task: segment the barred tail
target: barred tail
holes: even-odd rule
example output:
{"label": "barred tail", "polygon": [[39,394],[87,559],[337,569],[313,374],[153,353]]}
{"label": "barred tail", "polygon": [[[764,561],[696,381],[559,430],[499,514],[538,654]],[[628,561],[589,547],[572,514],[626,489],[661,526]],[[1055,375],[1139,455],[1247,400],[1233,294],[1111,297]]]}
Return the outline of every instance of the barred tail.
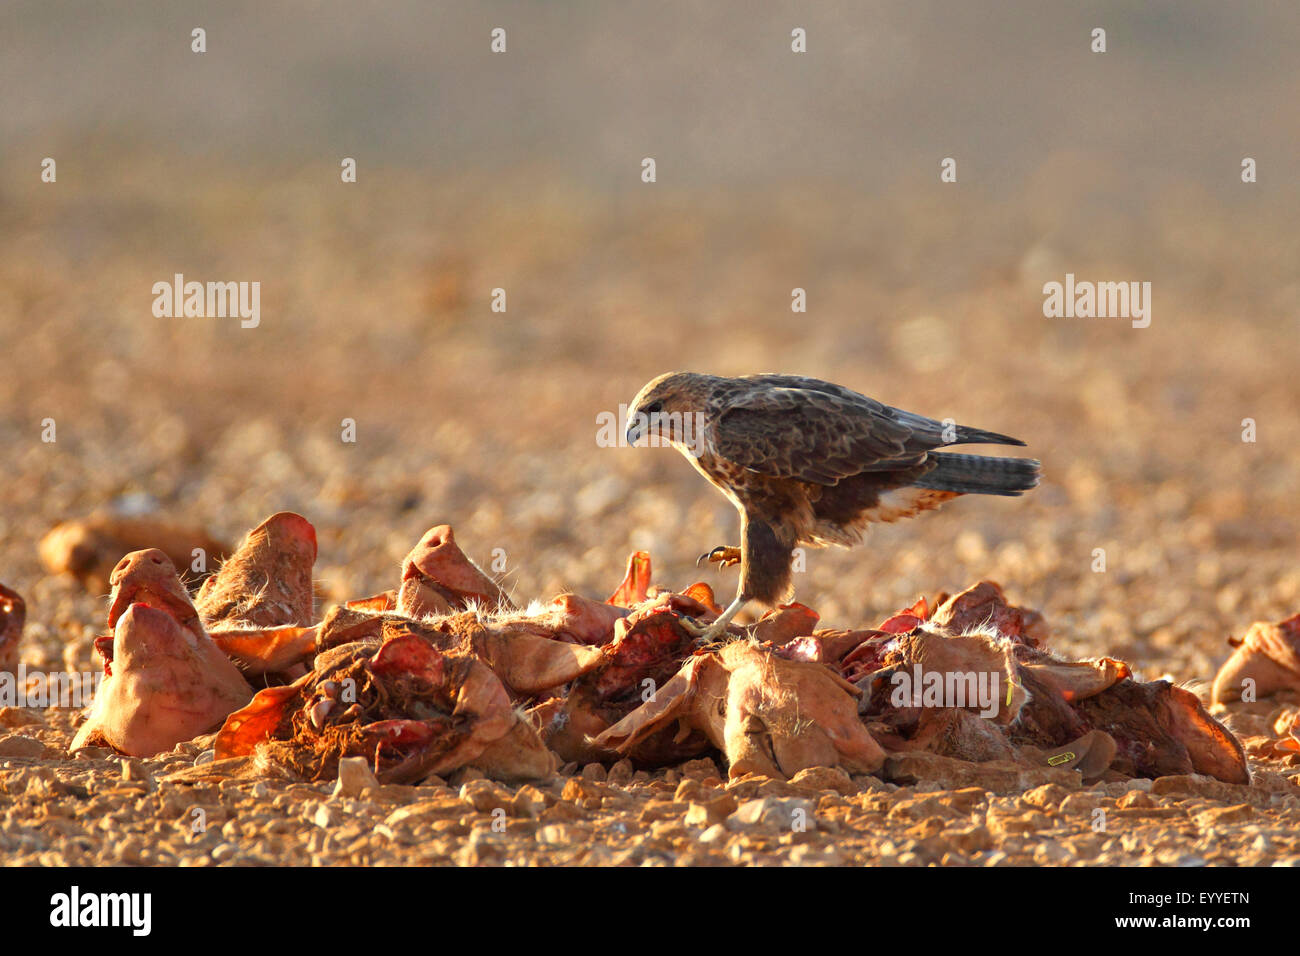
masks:
{"label": "barred tail", "polygon": [[912,483],[914,487],[967,494],[982,494],[1006,496],[1018,496],[1037,485],[1041,476],[1041,463],[1033,459],[1009,458],[950,453],[931,452],[928,458],[936,467]]}

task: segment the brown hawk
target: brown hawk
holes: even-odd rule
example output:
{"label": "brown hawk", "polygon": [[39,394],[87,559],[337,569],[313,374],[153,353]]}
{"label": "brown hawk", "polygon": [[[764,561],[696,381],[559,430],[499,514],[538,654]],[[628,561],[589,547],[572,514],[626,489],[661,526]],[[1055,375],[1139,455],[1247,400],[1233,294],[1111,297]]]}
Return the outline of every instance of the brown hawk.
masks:
{"label": "brown hawk", "polygon": [[740,547],[719,547],[701,557],[724,565],[742,564],[737,598],[709,628],[695,628],[701,638],[713,641],[748,602],[756,600],[771,606],[789,600],[792,590],[792,551],[798,544],[854,546],[871,523],[910,517],[963,494],[1018,496],[1038,484],[1041,464],[1036,460],[937,452],[948,445],[983,443],[1024,446],[1024,442],[1004,435],[935,420],[886,405],[844,387],[812,378],[772,373],[733,378],[674,371],[653,379],[640,390],[629,409],[626,437],[630,445],[649,435],[674,446],[738,507],[742,518]]}

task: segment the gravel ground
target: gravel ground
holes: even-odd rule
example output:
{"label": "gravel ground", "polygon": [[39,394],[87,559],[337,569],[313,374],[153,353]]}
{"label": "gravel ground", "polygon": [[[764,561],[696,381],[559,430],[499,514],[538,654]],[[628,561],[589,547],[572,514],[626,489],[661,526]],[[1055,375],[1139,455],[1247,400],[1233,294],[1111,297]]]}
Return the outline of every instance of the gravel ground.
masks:
{"label": "gravel ground", "polygon": [[650,774],[627,763],[566,768],[552,783],[513,787],[489,781],[470,768],[414,786],[388,785],[364,789],[290,782],[275,778],[194,782],[203,740],[151,760],[131,760],[87,749],[70,761],[57,753],[70,740],[71,713],[52,711],[43,716],[7,709],[0,722],[14,731],[0,740],[0,754],[28,753],[3,761],[0,782],[4,795],[0,844],[10,865],[270,866],[275,865],[931,865],[1297,865],[1300,861],[1300,803],[1292,777],[1257,766],[1253,786],[1235,786],[1192,775],[1081,787],[1076,773],[993,762],[976,765],[920,753],[891,757],[878,776],[854,776],[824,768],[803,771],[788,782],[752,775],[728,782],[713,760],[702,759]]}
{"label": "gravel ground", "polygon": [[[505,584],[517,598],[612,591],[631,549],[651,551],[658,584],[689,585],[696,554],[738,537],[733,511],[672,451],[600,447],[595,416],[617,411],[652,374],[678,367],[727,374],[779,370],[827,377],[895,405],[1023,437],[1046,468],[1044,485],[1022,500],[961,500],[911,522],[877,529],[856,551],[811,552],[796,593],[832,626],[873,623],[917,598],[993,578],[1014,602],[1043,612],[1060,653],[1122,657],[1146,680],[1166,675],[1202,691],[1228,653],[1225,637],[1300,611],[1297,383],[1298,243],[1284,210],[1225,208],[1203,195],[1174,193],[1133,237],[1071,228],[964,193],[942,208],[910,194],[875,200],[792,187],[759,197],[702,195],[663,189],[653,201],[507,179],[461,180],[432,185],[408,173],[377,171],[361,194],[319,187],[337,171],[305,168],[268,186],[188,157],[184,171],[135,157],[101,166],[94,189],[71,180],[52,197],[8,184],[0,198],[0,432],[6,475],[0,486],[0,578],[29,602],[23,661],[34,670],[95,670],[91,642],[105,618],[104,598],[43,570],[35,546],[53,523],[104,509],[157,510],[231,540],[275,510],[299,510],[319,529],[322,605],[392,587],[400,559],[427,527],[449,521],[467,553],[484,565],[503,555]],[[0,843],[8,863],[742,863],[749,862],[1258,864],[1295,861],[1298,803],[1286,763],[1266,763],[1249,789],[1183,779],[1081,788],[1075,780],[891,764],[881,777],[732,782],[712,764],[637,775],[628,768],[576,768],[547,787],[517,789],[462,779],[333,798],[330,788],[268,780],[195,785],[166,779],[204,749],[195,743],[152,761],[65,757],[72,712],[0,711]],[[1043,318],[1041,285],[1066,273],[1153,281],[1153,324]],[[152,317],[151,285],[174,274],[263,281],[262,324]],[[809,314],[790,314],[790,289],[809,289]],[[491,289],[508,289],[508,312],[490,312]],[[809,808],[803,832],[773,820]],[[342,419],[356,420],[357,442],[340,441]],[[41,442],[45,418],[57,421],[57,441]],[[706,577],[725,594],[734,571]]]}

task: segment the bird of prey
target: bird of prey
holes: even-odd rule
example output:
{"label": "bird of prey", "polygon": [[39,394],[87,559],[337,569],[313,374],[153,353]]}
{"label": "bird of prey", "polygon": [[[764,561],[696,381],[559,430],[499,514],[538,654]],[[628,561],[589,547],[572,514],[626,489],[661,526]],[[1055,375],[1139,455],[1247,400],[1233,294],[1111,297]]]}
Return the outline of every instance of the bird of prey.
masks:
{"label": "bird of prey", "polygon": [[774,606],[791,597],[793,549],[798,545],[850,547],[860,542],[868,524],[908,518],[963,494],[1017,496],[1038,485],[1041,462],[1032,459],[993,457],[935,451],[950,445],[981,443],[1024,446],[1024,442],[1001,434],[943,422],[891,407],[844,387],[812,378],[774,373],[731,378],[679,371],[658,376],[640,390],[629,409],[626,437],[631,445],[647,435],[674,446],[740,510],[742,520],[740,548],[721,546],[700,557],[725,567],[739,562],[742,571],[736,598],[707,629],[689,621],[687,627],[708,643],[722,635],[731,619],[751,600]]}

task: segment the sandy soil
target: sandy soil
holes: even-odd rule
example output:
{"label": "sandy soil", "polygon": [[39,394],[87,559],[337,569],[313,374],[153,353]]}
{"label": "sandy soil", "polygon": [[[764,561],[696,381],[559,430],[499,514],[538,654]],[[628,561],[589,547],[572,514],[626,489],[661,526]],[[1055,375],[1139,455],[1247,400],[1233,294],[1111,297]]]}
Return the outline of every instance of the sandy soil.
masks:
{"label": "sandy soil", "polygon": [[[855,552],[812,552],[796,593],[832,626],[875,622],[918,597],[990,578],[1048,619],[1057,651],[1124,658],[1145,679],[1166,675],[1205,691],[1234,633],[1300,611],[1297,382],[1297,241],[1279,210],[1227,208],[1194,191],[1162,206],[1141,235],[1115,237],[966,195],[941,208],[915,196],[873,200],[790,186],[755,203],[666,189],[654,201],[494,179],[431,184],[401,172],[373,176],[364,197],[317,188],[329,167],[291,172],[273,187],[195,161],[185,177],[142,158],[107,169],[94,190],[71,181],[52,198],[18,190],[0,202],[0,448],[0,578],[29,601],[23,660],[37,670],[93,670],[91,641],[104,620],[104,599],[42,569],[35,545],[54,522],[108,508],[151,510],[197,522],[230,541],[274,510],[299,510],[319,529],[322,605],[393,586],[399,560],[427,527],[446,521],[480,564],[505,554],[504,582],[517,598],[610,593],[631,549],[650,550],[659,584],[689,585],[700,552],[738,538],[735,513],[672,451],[599,447],[595,417],[626,402],[649,376],[677,367],[731,374],[777,370],[819,375],[913,410],[1023,437],[1045,466],[1045,483],[1025,500],[962,500],[915,521],[876,529]],[[192,788],[164,779],[201,753],[197,744],[149,762],[64,757],[72,713],[0,712],[0,844],[9,863],[109,861],[199,865],[227,862],[969,863],[1262,863],[1300,859],[1292,834],[1300,809],[1287,765],[1266,765],[1251,789],[1186,780],[1083,788],[1070,779],[958,778],[950,768],[891,766],[881,778],[724,782],[722,767],[694,765],[652,775],[579,767],[547,787],[518,789],[461,780],[333,798],[329,788],[272,781]],[[247,331],[226,320],[153,318],[150,286],[178,271],[204,278],[261,278],[263,324]],[[1152,280],[1153,324],[1043,318],[1041,285],[1066,273]],[[730,801],[809,800],[808,829],[722,822]],[[790,314],[790,289],[809,289],[809,314]],[[488,308],[495,287],[509,290],[505,315]],[[339,441],[342,419],[356,419],[357,443]],[[57,421],[57,442],[40,441],[44,418]],[[205,808],[208,828],[193,832],[191,807]],[[735,571],[706,577],[727,594]],[[1257,441],[1241,440],[1245,418],[1256,422]],[[201,199],[187,188],[188,176],[203,176]]]}

